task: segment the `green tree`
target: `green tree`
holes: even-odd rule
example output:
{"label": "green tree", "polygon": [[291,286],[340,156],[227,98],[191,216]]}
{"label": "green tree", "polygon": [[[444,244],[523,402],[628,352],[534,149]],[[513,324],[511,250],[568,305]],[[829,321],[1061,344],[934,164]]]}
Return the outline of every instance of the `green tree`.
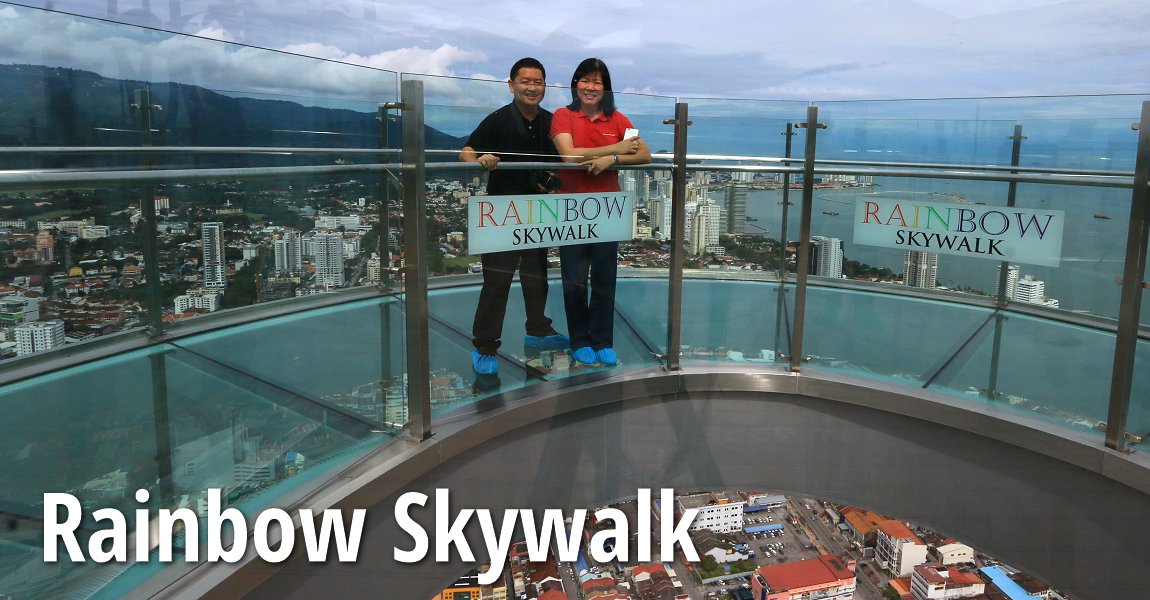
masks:
{"label": "green tree", "polygon": [[258,261],[254,261],[238,271],[229,283],[222,300],[223,308],[237,308],[254,304],[257,296],[257,288],[256,281],[259,271],[257,265]]}

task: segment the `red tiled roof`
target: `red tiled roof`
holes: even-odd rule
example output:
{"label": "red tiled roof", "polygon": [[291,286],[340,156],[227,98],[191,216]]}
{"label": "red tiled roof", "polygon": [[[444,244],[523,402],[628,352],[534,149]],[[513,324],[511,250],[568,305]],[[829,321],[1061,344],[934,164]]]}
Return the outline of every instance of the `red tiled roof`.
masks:
{"label": "red tiled roof", "polygon": [[912,598],[911,585],[911,577],[903,577],[901,578],[892,579],[888,581],[890,586],[899,596],[899,598]]}
{"label": "red tiled roof", "polygon": [[758,572],[766,581],[772,590],[777,591],[788,590],[833,583],[837,581],[853,579],[854,575],[839,559],[833,556],[821,556],[815,558],[799,561],[779,564],[759,568]]}
{"label": "red tiled roof", "polygon": [[907,527],[903,522],[892,519],[878,524],[878,529],[889,537],[900,540],[905,539],[912,539],[916,545],[922,545],[925,543]]}

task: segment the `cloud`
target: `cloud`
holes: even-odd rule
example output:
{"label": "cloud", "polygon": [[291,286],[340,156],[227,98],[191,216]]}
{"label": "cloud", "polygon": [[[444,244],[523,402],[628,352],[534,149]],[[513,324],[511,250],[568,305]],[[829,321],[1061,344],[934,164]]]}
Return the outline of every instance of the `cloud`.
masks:
{"label": "cloud", "polygon": [[1150,83],[1138,75],[1150,70],[1150,4],[1140,0],[1094,0],[1090,3],[1041,0],[813,0],[803,3],[718,0],[630,0],[613,6],[609,20],[598,11],[543,10],[529,0],[510,0],[488,4],[395,0],[248,0],[240,6],[205,0],[151,3],[151,10],[108,15],[106,3],[89,0],[54,0],[55,9],[104,18],[144,21],[210,38],[284,50],[278,53],[102,23],[29,8],[0,8],[0,53],[6,60],[72,66],[115,77],[167,80],[285,94],[295,91],[351,98],[360,93],[369,101],[394,91],[395,74],[358,69],[342,62],[395,73],[423,73],[430,99],[464,106],[506,101],[506,87],[457,78],[502,81],[512,61],[527,54],[544,60],[553,82],[564,82],[579,60],[594,54],[611,65],[613,79],[622,89],[647,95],[744,98],[849,98],[950,97],[1025,94],[1149,92]]}

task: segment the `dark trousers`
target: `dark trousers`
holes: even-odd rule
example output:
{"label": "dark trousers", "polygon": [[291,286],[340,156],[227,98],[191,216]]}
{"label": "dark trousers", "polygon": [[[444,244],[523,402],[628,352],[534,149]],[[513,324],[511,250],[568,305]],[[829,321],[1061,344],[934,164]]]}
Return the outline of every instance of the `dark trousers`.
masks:
{"label": "dark trousers", "polygon": [[563,246],[559,248],[567,325],[572,350],[587,346],[597,350],[613,346],[613,325],[617,270],[618,242],[600,242],[570,246]]}
{"label": "dark trousers", "polygon": [[483,284],[473,323],[473,344],[481,354],[494,354],[501,344],[501,338],[509,292],[515,271],[519,270],[526,315],[526,333],[530,335],[547,336],[554,332],[551,326],[552,321],[545,314],[547,294],[547,258],[546,249],[521,250],[482,254]]}

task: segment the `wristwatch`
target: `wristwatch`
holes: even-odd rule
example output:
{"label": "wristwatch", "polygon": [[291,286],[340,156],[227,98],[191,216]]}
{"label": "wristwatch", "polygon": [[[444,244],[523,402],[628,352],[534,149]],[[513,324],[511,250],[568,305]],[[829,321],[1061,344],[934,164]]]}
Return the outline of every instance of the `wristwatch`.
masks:
{"label": "wristwatch", "polygon": [[615,155],[613,155],[613,163],[618,163],[620,159],[618,154]]}

